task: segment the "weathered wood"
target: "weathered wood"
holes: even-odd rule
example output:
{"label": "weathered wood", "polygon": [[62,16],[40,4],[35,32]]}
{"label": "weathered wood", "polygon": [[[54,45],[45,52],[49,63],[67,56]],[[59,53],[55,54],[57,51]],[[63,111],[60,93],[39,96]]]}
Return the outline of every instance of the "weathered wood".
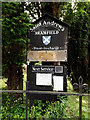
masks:
{"label": "weathered wood", "polygon": [[47,52],[43,51],[45,52],[39,52],[38,55],[38,60],[43,61],[51,61],[55,59],[55,55],[53,51]]}
{"label": "weathered wood", "polygon": [[58,51],[28,51],[27,54],[27,60],[30,61],[67,61],[67,50],[60,50]]}

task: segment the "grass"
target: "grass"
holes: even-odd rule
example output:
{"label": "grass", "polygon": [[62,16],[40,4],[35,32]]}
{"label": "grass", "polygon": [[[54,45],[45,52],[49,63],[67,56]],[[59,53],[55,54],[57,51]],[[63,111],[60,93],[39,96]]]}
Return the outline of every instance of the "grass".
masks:
{"label": "grass", "polygon": [[27,74],[24,73],[23,85],[23,90],[26,90],[26,84]]}
{"label": "grass", "polygon": [[[79,97],[77,96],[68,96],[68,100],[70,107],[72,110],[72,116],[79,116]],[[83,117],[88,118],[88,111],[89,113],[88,108],[88,97],[84,96],[83,98],[82,96],[82,116],[85,116]],[[69,111],[68,114],[70,114]]]}
{"label": "grass", "polygon": [[[74,115],[79,116],[79,96],[75,96],[71,95],[72,96],[68,96],[68,102],[70,106],[71,110],[72,108],[72,116],[76,116]],[[88,103],[89,101],[88,96],[83,96],[82,99],[82,116],[86,117],[84,118],[89,118],[89,114],[90,112],[88,107]],[[69,80],[67,82],[67,92],[75,92],[73,89],[73,87]],[[67,112],[68,115],[71,114],[70,112]]]}
{"label": "grass", "polygon": [[[70,95],[72,96],[68,96],[68,103],[70,107],[66,108],[66,113],[69,119],[71,115],[72,116],[79,116],[79,97],[78,96],[74,96]],[[89,117],[90,113],[89,115],[90,111],[89,112],[88,104],[89,100],[87,96],[83,96],[82,99],[82,114],[85,118],[89,118]],[[4,83],[8,80],[5,78],[4,77],[1,81],[2,84],[0,84],[0,89],[5,88],[7,85]],[[68,86],[67,87],[68,91],[66,92],[73,92],[73,88],[70,82],[71,81],[66,82],[69,84],[67,84]],[[24,74],[23,85],[23,90],[26,90],[26,80],[27,76],[25,72]],[[25,92],[24,95],[25,97]]]}
{"label": "grass", "polygon": [[4,82],[7,82],[7,78],[4,78],[0,79],[0,89],[4,88],[8,85]]}

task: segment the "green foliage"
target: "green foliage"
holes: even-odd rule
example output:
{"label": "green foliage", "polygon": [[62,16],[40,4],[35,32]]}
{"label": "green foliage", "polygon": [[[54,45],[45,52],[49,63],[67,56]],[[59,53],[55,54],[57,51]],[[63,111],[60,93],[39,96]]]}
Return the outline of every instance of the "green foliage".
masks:
{"label": "green foliage", "polygon": [[[19,90],[20,89],[22,89],[22,87],[20,88],[20,87],[23,81],[22,80],[23,76],[22,71],[23,64],[26,63],[26,51],[27,43],[29,40],[27,36],[27,31],[29,27],[30,23],[29,22],[29,16],[24,12],[25,10],[25,5],[22,1],[21,3],[17,2],[6,2],[2,3],[2,50],[3,48],[2,57],[3,57],[2,60],[3,66],[2,64],[3,70],[3,76],[8,78],[7,85],[8,85],[8,89],[17,89],[17,85]],[[15,83],[14,86],[13,83],[14,83]]]}
{"label": "green foliage", "polygon": [[69,62],[68,67],[70,72],[68,73],[73,72],[73,83],[76,82],[78,82],[78,77],[81,75],[83,78],[85,83],[86,82],[88,81],[88,62],[87,64],[88,58],[88,54],[87,50],[88,51],[89,35],[90,24],[89,19],[89,9],[90,3],[86,2],[85,4],[85,2],[81,3],[82,2],[76,2],[78,3],[74,3],[73,8],[71,4],[72,3],[67,4],[65,13],[64,17],[64,21],[68,23],[69,24],[70,24],[69,34],[68,45],[68,64]]}
{"label": "green foliage", "polygon": [[[10,3],[3,3],[2,6],[2,35],[3,45],[2,43],[3,47],[3,61],[4,63],[4,58],[6,64],[9,63],[11,64],[13,62],[17,64],[17,63],[21,63],[21,64],[25,61],[25,57],[24,55],[26,47],[27,37],[27,28],[28,28],[30,24],[29,23],[29,19],[27,15],[24,11],[24,5],[23,7],[21,3],[14,3],[8,2]],[[8,58],[9,59],[5,59],[5,54]],[[18,55],[18,59],[17,60],[15,55]],[[12,59],[11,61],[13,55],[14,56],[15,56],[12,62]],[[14,49],[14,44],[17,47],[15,48]],[[21,53],[22,50],[22,55]]]}
{"label": "green foliage", "polygon": [[67,91],[69,92],[73,91],[72,78],[72,72],[69,77],[67,74]]}
{"label": "green foliage", "polygon": [[[41,120],[39,119],[43,120],[42,119],[42,117],[47,118],[59,118],[65,116],[64,114],[64,110],[66,107],[66,99],[64,97],[60,97],[59,100],[61,101],[52,102],[46,101],[46,103],[40,100],[36,100],[35,99],[34,104],[31,108],[31,113],[29,114],[28,112],[30,119],[34,119],[34,118],[38,120]],[[25,99],[22,103],[22,98],[18,98],[16,101],[15,96],[15,95],[8,96],[7,93],[4,93],[3,96],[3,102],[1,110],[2,108],[2,119],[7,119],[9,114],[11,119],[18,118],[25,118],[25,107],[26,109],[25,103]],[[29,112],[29,107],[28,110]]]}
{"label": "green foliage", "polygon": [[9,97],[7,93],[3,93],[2,97],[3,99],[2,106],[1,111],[2,109],[2,119],[7,119],[10,114],[10,118],[12,119],[13,118],[20,118],[21,117],[23,112],[24,112],[25,107],[25,103],[23,102],[22,104],[22,98],[21,97],[16,100],[15,97],[14,93],[13,96],[11,93],[11,97],[9,94]]}
{"label": "green foliage", "polygon": [[[30,118],[32,120],[34,119],[39,120],[43,120],[43,118],[52,120],[53,119],[57,119],[57,120],[61,118],[65,118],[67,119],[72,118],[76,119],[79,115],[79,100],[78,96],[58,96],[58,101],[53,101],[49,102],[51,101],[34,100],[34,103],[31,108],[31,112],[29,114],[29,105],[28,108],[28,119]],[[15,118],[24,119],[26,114],[25,107],[26,109],[26,98],[27,97],[23,96],[23,102],[21,97],[19,97],[16,101],[15,96],[15,94],[10,94],[10,95],[7,93],[3,93],[2,99],[3,99],[2,105],[1,110],[2,108],[2,119],[5,120],[9,117],[7,116],[10,115],[10,118],[13,119]],[[86,104],[88,101],[88,96],[87,98],[85,97],[87,96],[83,97],[82,102],[82,118],[88,118],[88,106]]]}
{"label": "green foliage", "polygon": [[36,99],[35,104],[37,105],[33,105],[31,108],[30,118],[33,119],[33,118],[40,119],[42,118],[43,112],[44,110],[43,109],[45,105],[45,104],[44,102],[43,104],[41,100],[37,101]]}
{"label": "green foliage", "polygon": [[48,118],[52,118],[57,119],[66,117],[65,116],[65,112],[64,111],[67,105],[67,101],[66,98],[62,97],[59,96],[59,101],[51,102],[50,106],[49,104],[47,111],[46,109],[45,117]]}
{"label": "green foliage", "polygon": [[33,119],[37,118],[35,119],[39,120],[41,119],[42,120],[42,117],[47,119],[51,118],[50,119],[52,118],[53,119],[64,117],[64,110],[66,106],[66,101],[64,97],[59,98],[60,101],[52,102],[48,102],[50,101],[43,102],[40,100],[35,102],[35,103],[31,108],[30,118]]}
{"label": "green foliage", "polygon": [[40,60],[37,64],[36,62],[35,65],[42,65],[42,62]]}

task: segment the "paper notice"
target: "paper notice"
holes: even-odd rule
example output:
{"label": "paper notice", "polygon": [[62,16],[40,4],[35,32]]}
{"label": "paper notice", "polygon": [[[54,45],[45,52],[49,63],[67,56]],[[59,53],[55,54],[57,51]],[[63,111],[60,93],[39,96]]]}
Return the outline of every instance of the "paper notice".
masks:
{"label": "paper notice", "polygon": [[48,86],[52,85],[52,74],[48,74],[40,73],[36,73],[36,85],[41,85]]}
{"label": "paper notice", "polygon": [[53,76],[54,89],[54,90],[59,91],[63,91],[63,76]]}

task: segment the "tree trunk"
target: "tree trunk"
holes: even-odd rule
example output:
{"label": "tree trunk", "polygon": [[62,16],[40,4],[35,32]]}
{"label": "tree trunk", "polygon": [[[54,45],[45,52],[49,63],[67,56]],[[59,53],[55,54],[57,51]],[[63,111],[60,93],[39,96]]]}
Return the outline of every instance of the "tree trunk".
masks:
{"label": "tree trunk", "polygon": [[18,75],[19,79],[18,77],[19,81],[18,79],[19,90],[23,90],[23,75],[22,66],[20,64],[18,72]]}
{"label": "tree trunk", "polygon": [[[8,90],[23,90],[23,77],[22,66],[20,65],[18,69],[18,75],[17,72],[17,65],[13,64],[8,66],[9,67],[8,70],[8,81],[7,82]],[[16,94],[15,95],[16,100],[18,97],[19,97],[23,95],[21,92],[20,94],[18,93]],[[10,93],[10,95],[11,95],[11,94]]]}
{"label": "tree trunk", "polygon": [[16,90],[17,88],[18,82],[17,84],[18,79],[17,74],[17,68],[16,64],[10,64],[12,65],[8,65],[8,79],[7,83],[8,87],[8,90]]}

